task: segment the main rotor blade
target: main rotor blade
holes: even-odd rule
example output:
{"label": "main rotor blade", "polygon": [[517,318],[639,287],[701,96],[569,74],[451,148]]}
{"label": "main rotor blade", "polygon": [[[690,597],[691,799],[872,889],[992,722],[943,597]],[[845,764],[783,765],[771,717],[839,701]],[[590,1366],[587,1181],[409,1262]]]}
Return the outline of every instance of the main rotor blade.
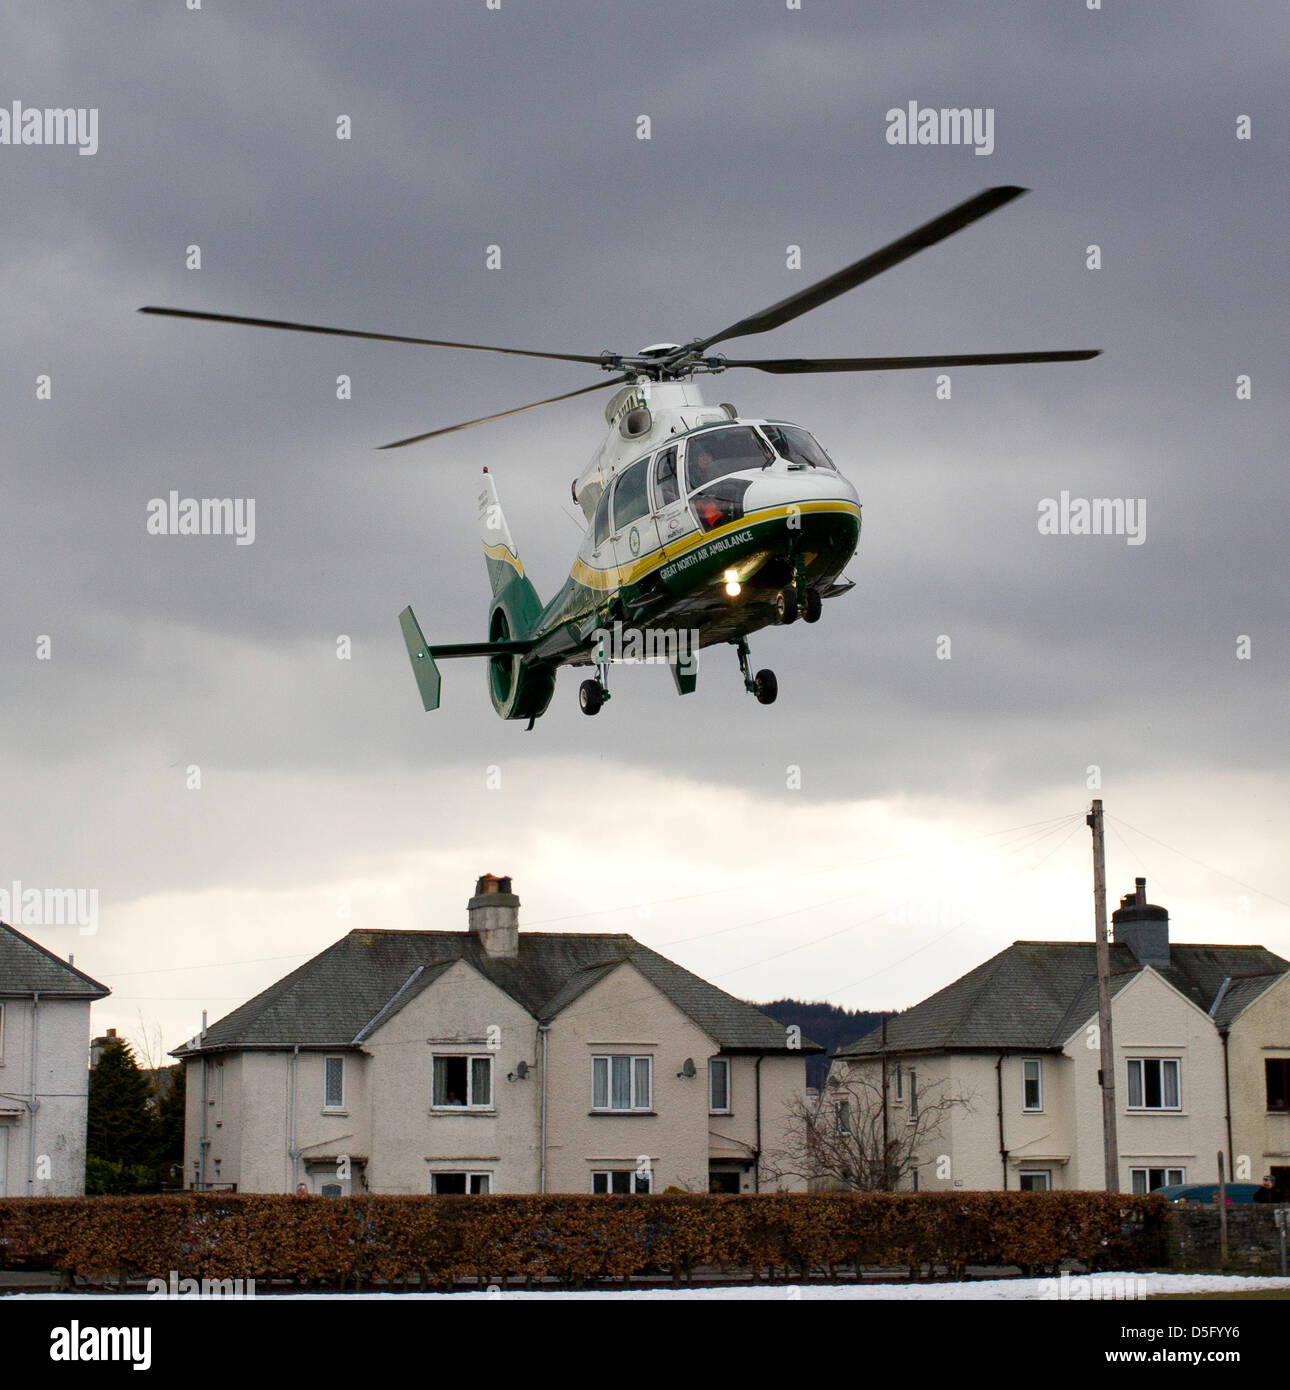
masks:
{"label": "main rotor blade", "polygon": [[631,378],[625,376],[619,376],[596,382],[589,386],[497,413],[392,442],[378,447],[383,450],[403,447],[436,437],[521,413],[548,404],[568,399],[601,389],[606,386],[621,384]]}
{"label": "main rotor blade", "polygon": [[354,330],[258,318],[144,305],[139,313],[212,322],[227,323],[305,333],[439,347],[595,364],[601,363],[602,357],[536,351]]}
{"label": "main rotor blade", "polygon": [[868,357],[821,359],[726,359],[724,365],[729,368],[742,367],[780,374],[867,371],[1008,364],[1083,361],[1100,355],[1100,350],[1069,350],[1065,351],[923,356]]}
{"label": "main rotor blade", "polygon": [[1019,186],[997,186],[986,190],[886,246],[828,277],[700,342],[696,347],[701,351],[718,342],[731,338],[765,332],[797,317],[872,278],[967,226],[1027,191]]}

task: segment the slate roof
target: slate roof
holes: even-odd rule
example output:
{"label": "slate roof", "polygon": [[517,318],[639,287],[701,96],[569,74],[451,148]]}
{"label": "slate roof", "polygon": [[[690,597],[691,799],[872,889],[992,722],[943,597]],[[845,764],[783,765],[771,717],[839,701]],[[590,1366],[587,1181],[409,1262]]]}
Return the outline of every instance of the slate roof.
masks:
{"label": "slate roof", "polygon": [[[490,956],[471,932],[355,930],[208,1028],[205,1034],[172,1052],[178,1057],[210,1050],[282,1046],[339,1047],[355,1046],[459,960],[466,961],[540,1021],[547,1021],[618,966],[629,962],[725,1050],[788,1052],[785,1026],[623,934],[519,932],[519,955],[513,960]],[[818,1045],[803,1041],[801,1052],[822,1052]]]}
{"label": "slate roof", "polygon": [[74,998],[99,999],[111,994],[109,989],[7,924],[0,921],[0,997],[26,996],[37,990],[43,995]]}
{"label": "slate roof", "polygon": [[[1019,941],[930,997],[887,1021],[887,1052],[1019,1049],[1058,1050],[1076,1029],[1097,1012],[1096,949],[1094,943]],[[1290,963],[1260,946],[1171,944],[1171,965],[1155,968],[1164,979],[1207,1014],[1219,998],[1213,1020],[1220,1029],[1229,1026],[1239,1013],[1290,968]],[[1144,969],[1126,944],[1110,945],[1112,997]],[[838,1052],[837,1056],[862,1056],[882,1051],[881,1026]]]}

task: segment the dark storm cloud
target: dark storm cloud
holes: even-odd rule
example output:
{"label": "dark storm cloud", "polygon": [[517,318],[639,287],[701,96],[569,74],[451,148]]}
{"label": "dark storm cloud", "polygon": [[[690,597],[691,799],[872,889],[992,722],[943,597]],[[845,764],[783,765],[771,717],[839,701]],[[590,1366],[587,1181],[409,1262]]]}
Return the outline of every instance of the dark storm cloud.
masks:
{"label": "dark storm cloud", "polygon": [[[571,751],[775,791],[789,762],[809,769],[812,796],[1002,795],[1050,788],[1078,803],[1088,763],[1136,774],[1282,765],[1272,717],[1285,680],[1283,571],[1284,14],[1270,6],[1038,7],[727,4],[444,6],[90,7],[20,13],[0,65],[0,100],[101,107],[99,154],[4,148],[5,323],[4,741],[33,798],[41,770],[96,757],[115,781],[195,761],[235,770],[325,768],[382,777],[412,760],[434,769]],[[466,640],[482,631],[488,591],[474,533],[473,482],[484,463],[496,471],[512,529],[544,595],[556,588],[577,543],[566,488],[602,435],[596,396],[394,455],[372,451],[381,441],[572,388],[596,369],[144,319],[132,311],[146,301],[584,353],[704,333],[827,273],[993,182],[1030,184],[1030,196],[838,302],[747,346],[779,352],[946,352],[1101,346],[1094,364],[953,372],[953,401],[936,401],[931,373],[811,380],[729,374],[708,394],[814,427],[858,484],[867,510],[853,593],[829,607],[824,623],[756,637],[754,658],[780,670],[780,705],[764,711],[741,694],[731,653],[705,654],[698,695],[678,704],[661,670],[615,672],[615,701],[594,724],[577,714],[568,673],[537,732],[496,722],[475,666],[448,670],[442,711],[421,715],[393,616],[409,600],[438,640]],[[885,110],[913,101],[996,109],[997,152],[890,147],[883,139]],[[256,544],[146,535],[145,505],[170,492],[257,499]],[[1038,535],[1037,503],[1060,493],[1147,498],[1147,542]],[[91,787],[68,814],[82,840],[122,835],[122,803]],[[216,848],[157,870],[168,882],[225,871]],[[129,806],[136,837],[170,816],[161,790]],[[53,373],[54,401],[34,400],[35,373]],[[1236,373],[1254,375],[1254,401],[1235,401]],[[54,661],[32,659],[39,633],[54,634]],[[333,644],[351,636],[355,659],[338,670]],[[1237,114],[1253,115],[1255,140],[1236,142]],[[13,803],[13,845],[35,852]],[[802,275],[784,269],[788,244],[803,247]],[[1240,633],[1254,635],[1254,661],[1234,659]],[[354,401],[334,399],[340,372],[354,377]],[[201,273],[183,269],[189,243],[203,249]],[[653,119],[652,141],[633,138],[640,113]],[[502,246],[503,270],[484,269],[490,243]],[[351,142],[334,138],[340,113],[354,120]],[[1083,265],[1096,241],[1106,268]]]}

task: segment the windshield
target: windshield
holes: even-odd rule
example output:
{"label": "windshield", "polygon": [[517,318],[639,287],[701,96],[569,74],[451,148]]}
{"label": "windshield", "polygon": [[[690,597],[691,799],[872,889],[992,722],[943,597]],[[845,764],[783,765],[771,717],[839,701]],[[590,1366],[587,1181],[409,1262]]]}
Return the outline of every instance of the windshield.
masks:
{"label": "windshield", "polygon": [[738,471],[763,468],[773,461],[773,455],[753,429],[747,426],[736,426],[705,431],[690,438],[687,443],[685,465],[690,493],[715,479]]}
{"label": "windshield", "polygon": [[788,425],[768,425],[763,427],[766,435],[779,455],[792,463],[798,463],[813,467],[834,469],[834,464],[825,451],[807,431],[799,427]]}

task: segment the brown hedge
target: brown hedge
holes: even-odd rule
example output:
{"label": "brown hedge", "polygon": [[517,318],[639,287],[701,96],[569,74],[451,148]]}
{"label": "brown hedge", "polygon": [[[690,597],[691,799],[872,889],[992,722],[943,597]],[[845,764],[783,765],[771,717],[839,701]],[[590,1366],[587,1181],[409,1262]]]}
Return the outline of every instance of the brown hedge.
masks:
{"label": "brown hedge", "polygon": [[555,1278],[568,1285],[656,1272],[682,1280],[699,1266],[775,1278],[828,1276],[840,1267],[889,1266],[959,1274],[968,1264],[1050,1270],[1067,1261],[1098,1268],[1142,1268],[1158,1262],[1164,1205],[1159,1198],[1087,1193],[975,1193],[590,1196],[374,1196],[328,1199],[273,1195],[187,1194],[167,1196],[0,1199],[0,1268],[54,1269],[92,1281],[138,1278],[287,1279],[306,1286],[355,1287],[414,1281],[442,1287],[461,1279]]}

